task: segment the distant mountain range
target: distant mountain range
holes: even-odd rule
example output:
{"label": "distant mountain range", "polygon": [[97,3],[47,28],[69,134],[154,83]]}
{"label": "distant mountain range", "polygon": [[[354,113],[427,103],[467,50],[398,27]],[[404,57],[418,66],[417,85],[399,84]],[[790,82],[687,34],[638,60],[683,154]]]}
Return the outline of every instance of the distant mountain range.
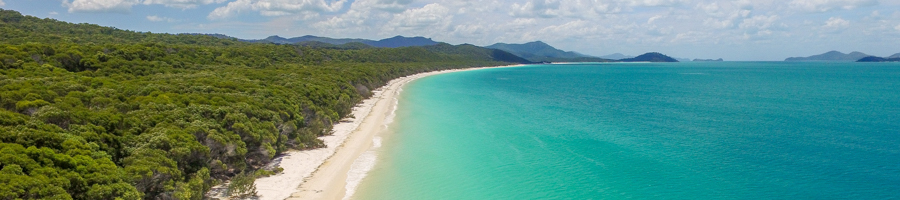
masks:
{"label": "distant mountain range", "polygon": [[717,59],[701,59],[697,58],[699,59],[694,59],[691,61],[698,62],[704,62],[717,61],[721,62],[719,61],[725,61],[721,58]]}
{"label": "distant mountain range", "polygon": [[860,59],[856,61],[859,62],[900,62],[900,56],[896,57],[889,57],[885,58],[874,56],[869,56]]}
{"label": "distant mountain range", "polygon": [[825,53],[817,55],[806,57],[791,57],[784,60],[787,61],[856,61],[862,58],[872,56],[867,54],[855,51],[848,54],[843,53],[838,51],[830,51]]}
{"label": "distant mountain range", "polygon": [[576,52],[559,50],[541,41],[535,41],[522,44],[516,44],[498,43],[484,47],[489,48],[503,50],[524,58],[534,62],[608,62],[612,60],[585,55]]}
{"label": "distant mountain range", "polygon": [[636,56],[624,55],[620,53],[614,53],[612,54],[602,56],[598,56],[601,58],[615,60],[617,60],[629,58],[633,58]]}
{"label": "distant mountain range", "polygon": [[886,58],[900,58],[900,53],[895,53],[897,54],[894,54]]}
{"label": "distant mountain range", "polygon": [[409,37],[397,36],[390,38],[374,41],[376,40],[358,39],[350,39],[346,38],[342,39],[338,39],[308,35],[305,36],[290,38],[285,38],[278,36],[272,36],[259,40],[242,40],[244,41],[258,43],[292,44],[313,41],[337,45],[341,45],[349,43],[362,43],[374,47],[391,48],[415,46],[425,46],[438,44],[439,43],[428,38],[420,37]]}
{"label": "distant mountain range", "polygon": [[639,56],[633,58],[621,59],[618,61],[625,62],[679,62],[679,61],[673,58],[657,52],[649,52],[651,53],[646,53]]}
{"label": "distant mountain range", "polygon": [[[604,58],[591,56],[571,51],[563,51],[540,41],[535,41],[522,44],[516,44],[498,43],[484,47],[479,47],[472,45],[464,44],[459,48],[449,48],[455,51],[466,50],[490,54],[494,59],[522,63],[553,62],[679,62],[676,59],[654,52],[641,55],[637,57],[627,56],[619,53],[608,55]],[[439,49],[448,48],[448,44],[435,41],[429,38],[397,36],[380,40],[356,39],[345,38],[339,39],[309,35],[291,38],[286,38],[278,36],[271,36],[264,39],[250,40],[236,38],[220,34],[205,34],[187,33],[193,35],[206,35],[221,38],[233,39],[246,42],[259,43],[290,44],[327,48],[350,49],[379,48],[390,48],[420,46]],[[483,48],[492,49],[491,52],[484,52]]]}

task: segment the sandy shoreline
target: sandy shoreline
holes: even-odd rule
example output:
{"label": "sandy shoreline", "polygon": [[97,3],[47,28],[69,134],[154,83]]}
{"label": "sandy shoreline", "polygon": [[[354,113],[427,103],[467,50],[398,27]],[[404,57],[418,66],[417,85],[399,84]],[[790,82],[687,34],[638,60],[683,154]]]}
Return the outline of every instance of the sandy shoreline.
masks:
{"label": "sandy shoreline", "polygon": [[[257,179],[255,183],[257,188],[259,199],[268,200],[297,199],[343,199],[347,191],[347,177],[354,162],[373,147],[373,140],[379,140],[376,136],[386,129],[386,124],[391,120],[396,103],[396,98],[399,94],[403,85],[420,78],[438,74],[498,67],[481,67],[464,69],[429,72],[398,78],[391,81],[385,86],[373,91],[373,96],[365,100],[352,109],[353,118],[344,119],[333,127],[333,135],[320,137],[328,147],[318,149],[288,152],[282,157],[279,166],[285,170],[277,175]],[[499,67],[514,67],[523,65],[498,66]],[[353,177],[357,180],[362,177]]]}

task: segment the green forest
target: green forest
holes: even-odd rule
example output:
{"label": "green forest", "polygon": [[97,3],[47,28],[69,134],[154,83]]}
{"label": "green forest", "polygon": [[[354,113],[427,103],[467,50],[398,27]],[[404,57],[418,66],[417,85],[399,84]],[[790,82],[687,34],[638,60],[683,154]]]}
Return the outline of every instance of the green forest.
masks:
{"label": "green forest", "polygon": [[254,173],[277,155],[290,149],[310,149],[324,146],[317,137],[329,134],[332,124],[349,115],[353,106],[392,79],[426,71],[528,62],[507,52],[468,45],[439,44],[432,46],[396,48],[370,48],[360,44],[342,46],[254,44],[202,35],[137,32],[89,24],[77,24],[23,15],[15,11],[0,9],[0,151],[0,199],[200,199],[213,185],[239,175]]}

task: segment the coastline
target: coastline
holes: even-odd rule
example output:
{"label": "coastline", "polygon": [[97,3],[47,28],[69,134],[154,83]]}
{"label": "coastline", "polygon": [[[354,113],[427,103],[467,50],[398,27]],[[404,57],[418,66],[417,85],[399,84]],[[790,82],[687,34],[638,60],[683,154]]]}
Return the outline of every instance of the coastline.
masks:
{"label": "coastline", "polygon": [[[376,136],[385,130],[387,125],[393,117],[393,112],[396,107],[396,99],[405,84],[421,78],[433,75],[490,68],[516,67],[525,65],[519,64],[515,65],[483,67],[437,71],[416,74],[391,80],[388,84],[374,91],[372,97],[364,100],[353,108],[352,118],[346,118],[334,126],[332,135],[320,137],[326,144],[325,148],[300,151],[294,150],[287,152],[281,157],[278,165],[284,169],[282,173],[257,179],[255,182],[259,199],[267,200],[296,199],[342,199],[348,193],[346,188],[348,175],[356,160],[374,146],[381,146],[372,140],[381,140]],[[363,177],[353,177],[359,180]]]}

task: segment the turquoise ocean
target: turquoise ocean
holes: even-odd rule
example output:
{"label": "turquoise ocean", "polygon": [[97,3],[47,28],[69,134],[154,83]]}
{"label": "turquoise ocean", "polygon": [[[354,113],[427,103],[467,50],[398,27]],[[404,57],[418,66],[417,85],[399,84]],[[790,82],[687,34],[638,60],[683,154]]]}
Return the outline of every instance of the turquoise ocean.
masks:
{"label": "turquoise ocean", "polygon": [[377,152],[377,162],[359,186],[354,199],[396,200],[443,199],[900,199],[900,63],[802,62],[686,62],[665,63],[560,64],[488,69],[444,74],[422,78],[406,85],[400,97],[395,119]]}

